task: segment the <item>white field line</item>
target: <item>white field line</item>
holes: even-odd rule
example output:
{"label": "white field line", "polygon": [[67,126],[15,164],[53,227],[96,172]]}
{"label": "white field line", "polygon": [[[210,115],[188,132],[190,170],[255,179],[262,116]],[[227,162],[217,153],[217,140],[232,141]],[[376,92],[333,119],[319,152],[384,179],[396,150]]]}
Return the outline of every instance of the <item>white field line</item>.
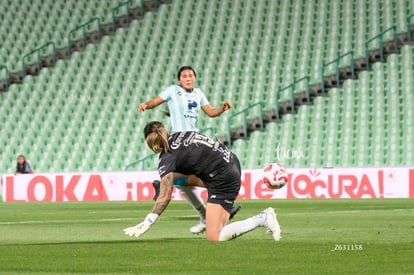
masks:
{"label": "white field line", "polygon": [[0,225],[6,225],[25,224],[55,224],[76,223],[81,223],[98,222],[102,222],[123,221],[138,220],[138,218],[113,218],[111,219],[93,219],[73,220],[47,220],[27,221],[22,221],[4,222],[0,222]]}
{"label": "white field line", "polygon": [[[356,210],[348,210],[334,211],[322,212],[316,213],[311,211],[307,212],[301,212],[283,213],[283,210],[277,211],[278,215],[287,216],[302,216],[311,214],[315,216],[322,216],[336,214],[351,214],[356,213],[377,214],[380,212],[386,212],[391,211],[396,212],[400,212],[399,215],[403,214],[406,215],[414,215],[414,208],[412,209],[389,209],[391,210],[383,209],[378,209]],[[140,217],[135,218],[117,218],[95,219],[69,220],[42,220],[24,221],[0,222],[0,225],[5,225],[28,224],[54,224],[77,223],[103,222],[124,221],[129,221],[134,220],[138,222]],[[195,216],[184,216],[180,215],[179,217],[197,217]]]}

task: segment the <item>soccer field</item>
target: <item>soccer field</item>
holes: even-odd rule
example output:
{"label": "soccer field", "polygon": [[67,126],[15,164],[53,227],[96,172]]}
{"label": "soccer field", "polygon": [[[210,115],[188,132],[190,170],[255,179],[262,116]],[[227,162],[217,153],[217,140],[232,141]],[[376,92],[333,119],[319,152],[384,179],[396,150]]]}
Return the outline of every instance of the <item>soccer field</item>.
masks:
{"label": "soccer field", "polygon": [[282,240],[276,243],[264,228],[259,228],[235,240],[219,243],[207,242],[202,235],[191,235],[188,228],[198,221],[196,214],[185,202],[172,201],[157,223],[138,240],[124,236],[122,229],[140,222],[152,208],[153,202],[29,203],[3,203],[0,207],[0,274],[48,273],[53,274],[75,273],[104,274],[161,274],[286,274],[347,274],[364,273],[401,274],[414,273],[414,201],[409,199],[346,200],[283,200],[261,201],[236,201],[243,207],[234,220],[247,218],[270,206],[275,207],[282,230]]}

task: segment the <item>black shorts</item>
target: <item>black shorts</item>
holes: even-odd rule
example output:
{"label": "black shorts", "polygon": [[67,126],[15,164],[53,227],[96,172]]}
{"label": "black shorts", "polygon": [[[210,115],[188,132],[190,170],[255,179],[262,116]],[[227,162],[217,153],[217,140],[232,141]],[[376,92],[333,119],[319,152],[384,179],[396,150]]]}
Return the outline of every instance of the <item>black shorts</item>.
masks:
{"label": "black shorts", "polygon": [[207,188],[208,192],[208,197],[207,202],[221,205],[226,211],[230,213],[234,202],[238,196],[241,184],[241,170],[239,161],[237,156],[233,155],[233,163],[228,166],[222,171],[218,174],[211,178],[203,179]]}

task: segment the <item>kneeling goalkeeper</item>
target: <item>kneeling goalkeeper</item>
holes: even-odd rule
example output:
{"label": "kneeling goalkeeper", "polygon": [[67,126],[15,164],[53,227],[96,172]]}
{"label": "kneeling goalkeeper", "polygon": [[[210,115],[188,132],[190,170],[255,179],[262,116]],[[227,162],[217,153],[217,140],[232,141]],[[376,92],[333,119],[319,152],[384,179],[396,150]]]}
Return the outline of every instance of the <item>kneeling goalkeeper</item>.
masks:
{"label": "kneeling goalkeeper", "polygon": [[170,202],[173,188],[174,173],[180,173],[186,175],[195,175],[203,181],[208,191],[208,197],[206,211],[206,239],[212,241],[223,241],[233,239],[258,227],[264,227],[272,233],[274,240],[278,241],[281,237],[281,230],[273,208],[269,207],[257,215],[247,219],[229,224],[227,225],[233,205],[241,186],[241,170],[238,158],[223,145],[217,141],[196,132],[178,132],[170,136],[162,123],[154,121],[147,124],[144,130],[144,135],[148,146],[155,152],[161,154],[158,169],[161,179],[159,196],[156,201],[152,212],[148,214],[144,221],[135,226],[124,229],[125,234],[132,237],[138,237],[145,233],[158,219]]}

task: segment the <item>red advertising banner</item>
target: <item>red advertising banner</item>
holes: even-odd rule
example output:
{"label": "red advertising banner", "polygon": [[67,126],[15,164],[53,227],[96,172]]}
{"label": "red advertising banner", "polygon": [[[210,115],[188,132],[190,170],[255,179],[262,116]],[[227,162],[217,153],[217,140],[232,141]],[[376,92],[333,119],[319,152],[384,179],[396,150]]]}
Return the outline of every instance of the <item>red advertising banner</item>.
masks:
{"label": "red advertising banner", "polygon": [[[262,169],[242,170],[242,184],[238,199],[265,199],[344,198],[414,198],[414,167],[408,168],[386,168],[346,168],[306,169],[289,169],[289,182],[285,187],[275,190],[267,188],[262,182]],[[160,178],[156,171],[149,172],[70,173],[15,175],[2,175],[2,196],[4,202],[72,201],[106,201],[151,200],[154,194],[152,181]],[[178,190],[174,189],[173,200],[182,200],[183,198]],[[203,198],[207,199],[207,189],[199,188]]]}

